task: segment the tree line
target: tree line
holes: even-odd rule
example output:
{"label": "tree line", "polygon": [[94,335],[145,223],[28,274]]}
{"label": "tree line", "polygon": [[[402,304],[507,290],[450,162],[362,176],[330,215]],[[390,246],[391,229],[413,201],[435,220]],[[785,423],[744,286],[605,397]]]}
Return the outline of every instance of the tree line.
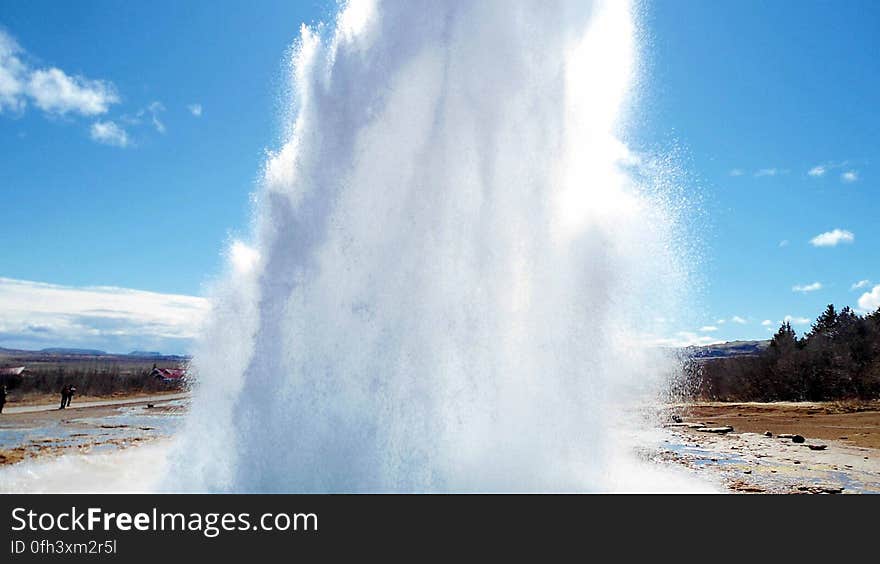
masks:
{"label": "tree line", "polygon": [[871,314],[859,315],[847,306],[839,311],[830,303],[803,337],[799,337],[788,321],[783,322],[766,349],[757,355],[714,359],[693,359],[685,363],[684,388],[687,394],[698,399],[720,401],[825,401],[851,399],[867,400],[880,398],[880,308]]}

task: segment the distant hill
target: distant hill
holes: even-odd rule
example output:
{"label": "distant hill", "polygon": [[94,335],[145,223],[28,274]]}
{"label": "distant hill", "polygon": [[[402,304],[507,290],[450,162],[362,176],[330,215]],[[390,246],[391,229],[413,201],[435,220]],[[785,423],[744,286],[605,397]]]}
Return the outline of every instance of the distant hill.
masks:
{"label": "distant hill", "polygon": [[45,348],[37,352],[50,354],[71,355],[78,355],[101,356],[108,354],[105,351],[92,349],[66,348]]}
{"label": "distant hill", "polygon": [[685,352],[693,358],[707,359],[737,357],[738,356],[754,356],[759,354],[765,350],[769,345],[770,341],[766,340],[759,341],[734,341],[723,343],[701,346],[691,346],[685,348]]}
{"label": "distant hill", "polygon": [[154,351],[134,351],[128,353],[117,354],[95,349],[89,349],[58,347],[53,347],[37,350],[8,349],[0,347],[0,355],[6,363],[59,362],[63,361],[84,362],[98,361],[103,362],[120,362],[124,363],[141,362],[185,362],[189,360],[189,356],[166,354]]}

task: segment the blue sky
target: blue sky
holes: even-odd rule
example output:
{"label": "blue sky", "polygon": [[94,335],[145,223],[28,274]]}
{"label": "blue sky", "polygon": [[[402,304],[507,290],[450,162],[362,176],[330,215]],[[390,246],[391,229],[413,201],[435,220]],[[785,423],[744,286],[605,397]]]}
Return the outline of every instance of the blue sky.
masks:
{"label": "blue sky", "polygon": [[[336,7],[333,1],[189,2],[0,2],[0,194],[4,215],[0,227],[0,347],[91,346],[119,351],[152,348],[182,353],[197,329],[184,322],[205,305],[195,298],[222,267],[222,250],[229,239],[247,233],[250,197],[267,151],[280,145],[286,55],[300,25],[328,19]],[[645,81],[630,142],[637,150],[679,150],[687,191],[701,201],[693,219],[703,258],[695,296],[696,312],[672,339],[695,342],[765,337],[788,315],[802,331],[825,304],[880,306],[878,171],[880,76],[880,5],[874,2],[656,1],[646,7]],[[126,289],[140,289],[138,305],[109,320],[92,315],[103,300],[131,294]],[[23,310],[27,290],[43,309],[39,315]],[[91,305],[53,309],[45,304],[78,302]],[[15,92],[10,76],[29,87]]]}

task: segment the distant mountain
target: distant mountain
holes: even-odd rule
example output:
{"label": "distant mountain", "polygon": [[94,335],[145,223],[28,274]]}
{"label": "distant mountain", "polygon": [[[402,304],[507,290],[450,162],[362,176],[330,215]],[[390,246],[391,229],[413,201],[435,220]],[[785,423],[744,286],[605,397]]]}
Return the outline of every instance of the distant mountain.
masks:
{"label": "distant mountain", "polygon": [[108,355],[105,351],[90,349],[68,348],[45,348],[37,352],[52,354],[78,355],[99,356]]}
{"label": "distant mountain", "polygon": [[145,358],[152,357],[160,357],[167,356],[160,352],[154,351],[133,351],[129,353],[128,352],[128,356],[133,356]]}
{"label": "distant mountain", "polygon": [[769,346],[770,340],[763,340],[761,341],[737,341],[701,346],[691,346],[685,348],[685,352],[693,358],[707,359],[720,358],[726,358],[740,356],[754,356],[763,352]]}

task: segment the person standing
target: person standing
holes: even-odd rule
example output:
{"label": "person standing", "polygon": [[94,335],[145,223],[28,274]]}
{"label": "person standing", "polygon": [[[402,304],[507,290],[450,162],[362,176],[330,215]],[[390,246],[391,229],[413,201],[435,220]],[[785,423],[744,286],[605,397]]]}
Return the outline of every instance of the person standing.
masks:
{"label": "person standing", "polygon": [[66,405],[68,401],[68,396],[70,388],[69,384],[62,387],[61,394],[61,400],[60,409],[65,409]]}
{"label": "person standing", "polygon": [[0,412],[1,414],[6,401],[7,395],[7,388],[5,384],[1,385],[0,386]]}
{"label": "person standing", "polygon": [[75,386],[69,386],[67,396],[66,407],[69,407],[72,399],[77,390]]}

